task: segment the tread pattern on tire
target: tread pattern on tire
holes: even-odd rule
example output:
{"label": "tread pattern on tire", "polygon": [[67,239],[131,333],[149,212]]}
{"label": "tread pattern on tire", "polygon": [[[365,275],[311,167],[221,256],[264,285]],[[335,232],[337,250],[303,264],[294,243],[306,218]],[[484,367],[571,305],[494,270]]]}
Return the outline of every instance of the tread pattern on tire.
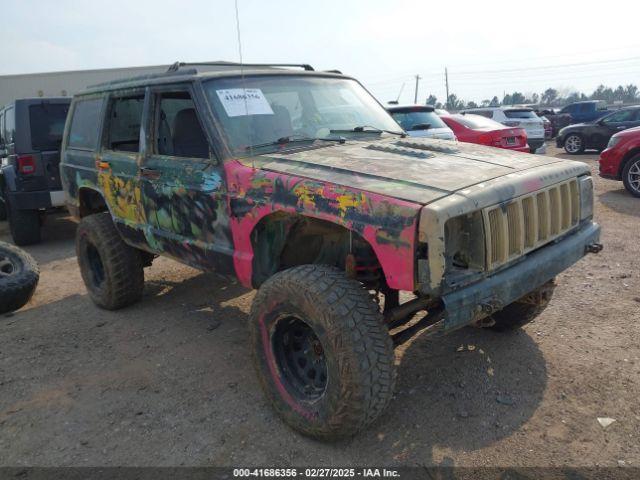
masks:
{"label": "tread pattern on tire", "polygon": [[[263,308],[277,298],[291,298],[301,295],[306,298],[306,304],[313,307],[313,314],[322,317],[328,339],[332,343],[339,365],[343,366],[339,374],[345,386],[334,406],[334,411],[329,423],[322,425],[310,425],[300,416],[284,415],[285,421],[301,432],[319,438],[335,438],[353,435],[376,419],[385,409],[393,396],[396,378],[393,345],[379,310],[368,293],[360,283],[345,276],[344,272],[332,267],[323,265],[303,265],[277,273],[263,284],[255,298],[251,311],[251,322],[257,324]],[[256,364],[264,388],[277,411],[282,414],[282,406],[265,385],[265,379]],[[261,361],[254,355],[255,362]]]}
{"label": "tread pattern on tire", "polygon": [[23,246],[35,244],[41,242],[40,213],[38,210],[20,210],[15,208],[9,202],[8,207],[8,219],[11,233],[13,240],[16,245]]}
{"label": "tread pattern on tire", "polygon": [[11,275],[0,277],[0,314],[8,313],[19,309],[27,303],[31,298],[36,288],[39,278],[39,269],[37,264],[33,258],[24,251],[14,246],[4,242],[0,242],[0,252],[4,255],[11,257],[13,261],[20,264],[20,271]]}
{"label": "tread pattern on tire", "polygon": [[[113,222],[109,211],[83,217],[78,228],[76,242],[76,250],[82,276],[92,299],[98,306],[110,310],[116,310],[132,304],[141,299],[144,286],[144,273],[140,252],[123,241]],[[90,273],[81,259],[81,248],[80,244],[82,235],[88,235],[92,244],[97,248],[104,266],[106,275],[105,281],[107,284],[102,295],[98,295],[91,287]]]}

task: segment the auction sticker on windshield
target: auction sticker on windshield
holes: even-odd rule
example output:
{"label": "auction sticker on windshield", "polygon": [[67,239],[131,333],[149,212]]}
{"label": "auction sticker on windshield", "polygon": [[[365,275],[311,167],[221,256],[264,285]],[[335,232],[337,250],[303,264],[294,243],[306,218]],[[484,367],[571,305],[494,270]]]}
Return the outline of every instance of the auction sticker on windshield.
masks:
{"label": "auction sticker on windshield", "polygon": [[239,88],[237,89],[229,89],[215,90],[228,116],[233,117],[251,115],[255,115],[274,114],[270,106],[261,89],[245,89]]}

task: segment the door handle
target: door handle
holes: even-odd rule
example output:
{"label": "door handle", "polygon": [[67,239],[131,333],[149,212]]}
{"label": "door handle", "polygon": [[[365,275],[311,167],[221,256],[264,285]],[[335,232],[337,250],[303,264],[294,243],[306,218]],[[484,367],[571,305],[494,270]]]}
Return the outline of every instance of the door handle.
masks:
{"label": "door handle", "polygon": [[156,179],[160,178],[161,174],[161,172],[157,170],[146,167],[141,167],[140,170],[140,175],[144,177],[150,179]]}
{"label": "door handle", "polygon": [[627,128],[627,127],[622,125],[617,127],[616,126],[617,130],[623,130]]}

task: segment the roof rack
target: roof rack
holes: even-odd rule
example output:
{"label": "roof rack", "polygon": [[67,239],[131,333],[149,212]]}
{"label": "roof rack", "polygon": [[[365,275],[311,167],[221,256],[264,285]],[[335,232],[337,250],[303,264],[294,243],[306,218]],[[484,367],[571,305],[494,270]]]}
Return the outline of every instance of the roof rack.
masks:
{"label": "roof rack", "polygon": [[223,61],[213,62],[181,62],[177,61],[168,68],[167,72],[177,72],[181,67],[186,66],[226,66],[249,67],[296,67],[304,69],[306,71],[314,71],[314,68],[308,64],[290,64],[286,63],[278,64],[245,63],[239,64],[241,63]]}
{"label": "roof rack", "polygon": [[193,75],[197,73],[197,69],[190,69],[181,71],[168,70],[165,72],[148,74],[111,80],[87,86],[87,89],[91,89],[95,88],[128,83],[133,82],[147,80],[151,80],[173,76]]}

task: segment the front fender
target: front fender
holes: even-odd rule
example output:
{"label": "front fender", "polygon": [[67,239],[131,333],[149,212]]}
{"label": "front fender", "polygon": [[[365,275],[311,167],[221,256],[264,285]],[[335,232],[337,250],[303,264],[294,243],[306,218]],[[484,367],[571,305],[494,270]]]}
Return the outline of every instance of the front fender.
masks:
{"label": "front fender", "polygon": [[421,206],[394,198],[320,181],[248,167],[232,160],[224,165],[229,191],[229,220],[234,246],[233,258],[236,274],[243,285],[251,287],[253,255],[251,235],[258,222],[267,215],[279,211],[296,214],[333,222],[357,233],[368,242],[376,255],[385,275],[387,283],[393,289],[413,291],[415,287],[415,249],[418,217]]}

